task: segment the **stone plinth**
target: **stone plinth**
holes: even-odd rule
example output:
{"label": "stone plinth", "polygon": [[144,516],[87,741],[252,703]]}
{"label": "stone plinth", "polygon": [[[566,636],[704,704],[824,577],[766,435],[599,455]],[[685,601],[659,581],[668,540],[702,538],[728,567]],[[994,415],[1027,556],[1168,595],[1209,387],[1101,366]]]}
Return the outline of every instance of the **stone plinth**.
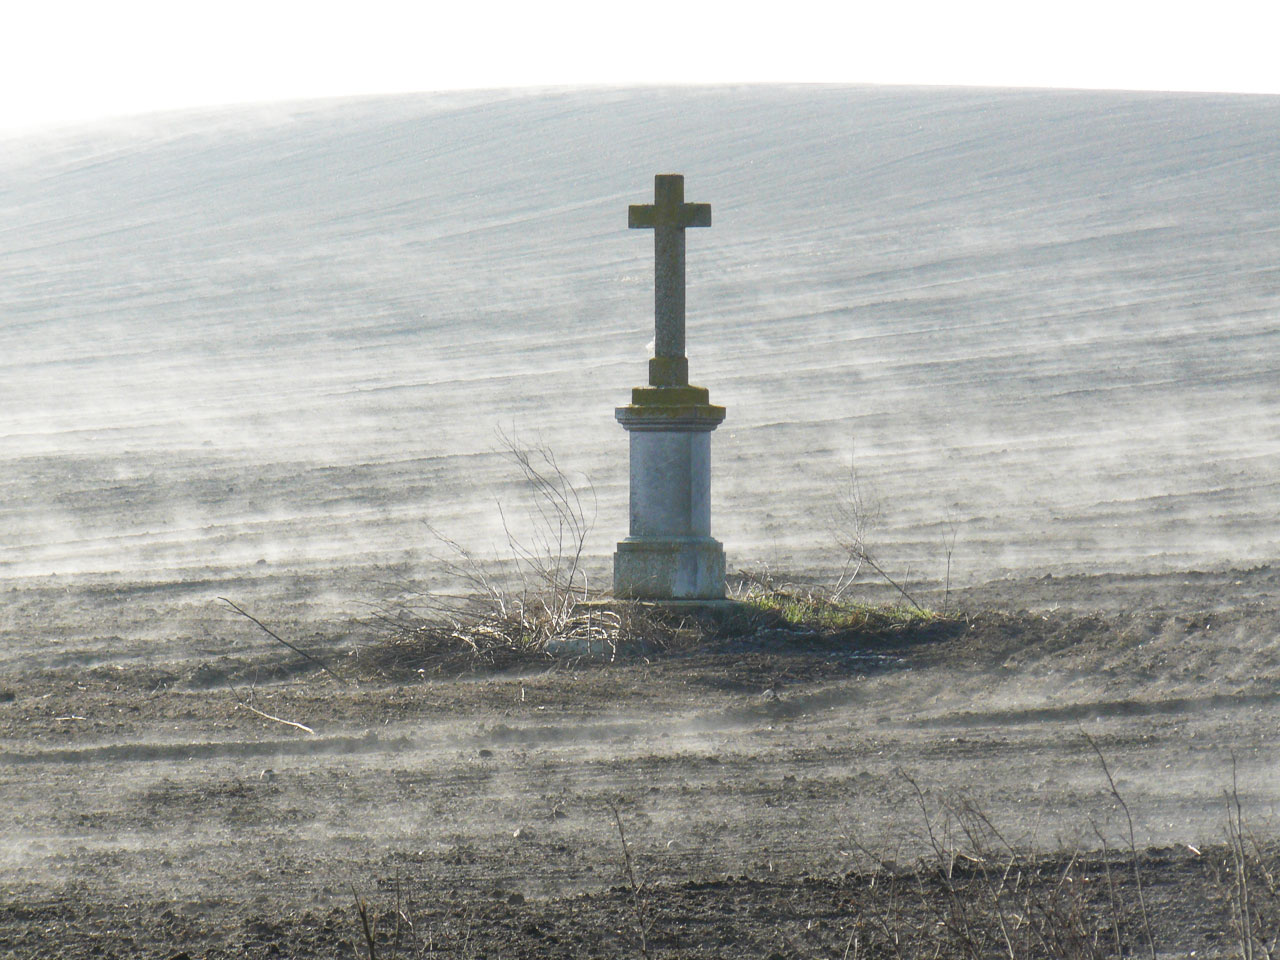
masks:
{"label": "stone plinth", "polygon": [[614,595],[620,598],[685,600],[720,599],[724,597],[725,557],[722,545],[710,536],[710,434],[724,419],[724,409],[707,403],[707,392],[699,387],[643,387],[633,390],[633,403],[616,411],[617,419],[630,435],[630,513],[629,536],[618,543],[614,559]]}

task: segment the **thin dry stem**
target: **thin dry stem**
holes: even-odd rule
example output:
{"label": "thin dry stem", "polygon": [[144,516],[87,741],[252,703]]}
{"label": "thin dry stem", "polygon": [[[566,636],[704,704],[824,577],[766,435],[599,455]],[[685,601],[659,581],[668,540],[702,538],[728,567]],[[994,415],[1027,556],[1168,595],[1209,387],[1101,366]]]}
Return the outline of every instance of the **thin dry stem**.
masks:
{"label": "thin dry stem", "polygon": [[[832,511],[832,528],[838,545],[844,553],[844,565],[831,597],[837,601],[853,584],[864,565],[869,567],[894,589],[918,612],[925,613],[924,609],[902,583],[889,574],[872,554],[868,546],[868,534],[879,514],[879,503],[868,503],[856,465],[851,462],[847,478]],[[948,553],[948,582],[949,578],[950,557]]]}
{"label": "thin dry stem", "polygon": [[635,915],[635,922],[641,955],[647,960],[649,956],[647,941],[647,933],[650,923],[647,917],[646,905],[642,897],[641,887],[636,878],[633,862],[625,831],[617,804],[607,800],[606,804],[613,816],[619,837],[624,859],[625,868],[632,895],[632,904]]}
{"label": "thin dry stem", "polygon": [[216,598],[224,603],[237,613],[255,624],[269,636],[307,660],[315,664],[332,677],[345,685],[348,681],[336,673],[322,659],[303,650],[274,632],[259,620],[232,601],[223,597]]}
{"label": "thin dry stem", "polygon": [[1127,804],[1120,793],[1111,774],[1105,758],[1097,744],[1089,735],[1085,733],[1085,739],[1098,758],[1112,796],[1120,807],[1126,819],[1128,834],[1128,844],[1137,894],[1147,947],[1151,960],[1156,960],[1157,953],[1141,879],[1133,820]]}

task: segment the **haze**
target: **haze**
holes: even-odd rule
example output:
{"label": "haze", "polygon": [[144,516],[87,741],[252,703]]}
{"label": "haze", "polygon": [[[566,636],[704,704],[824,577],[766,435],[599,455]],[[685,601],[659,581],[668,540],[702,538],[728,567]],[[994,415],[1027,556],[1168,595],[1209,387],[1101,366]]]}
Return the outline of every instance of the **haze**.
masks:
{"label": "haze", "polygon": [[651,241],[626,227],[626,204],[647,200],[655,171],[684,172],[689,199],[713,204],[715,226],[689,239],[689,339],[692,374],[729,413],[713,441],[713,532],[726,543],[730,566],[826,570],[839,565],[829,515],[852,462],[880,508],[873,543],[885,560],[921,579],[941,578],[944,542],[955,533],[955,581],[1078,570],[1146,571],[1260,562],[1278,554],[1276,346],[1280,101],[1274,97],[779,86],[444,94],[186,113],[15,141],[4,159],[0,379],[4,575],[179,580],[209,575],[318,574],[344,591],[382,565],[429,568],[436,543],[424,520],[484,552],[502,547],[498,502],[515,516],[520,492],[496,431],[547,444],[570,474],[593,483],[599,510],[589,549],[600,579],[626,523],[626,438],[611,414],[643,376],[652,329]]}
{"label": "haze", "polygon": [[[1231,896],[1213,885],[1228,789],[1252,837],[1276,837],[1280,434],[1278,430],[1280,99],[1273,96],[774,85],[448,93],[183,111],[9,139],[0,158],[0,727],[1,941],[81,955],[334,954],[357,934],[352,896],[410,918],[422,948],[492,956],[559,948],[620,955],[627,874],[617,845],[622,821],[666,948],[737,953],[848,951],[861,916],[890,916],[900,898],[852,900],[881,885],[858,867],[867,849],[903,864],[925,841],[920,806],[969,802],[1016,849],[1064,851],[1085,878],[1139,876],[1081,851],[1137,847],[1163,954],[1207,956],[1229,944]],[[663,619],[620,631],[617,661],[545,660],[517,635],[493,665],[459,652],[474,634],[425,630],[411,643],[387,621],[442,577],[440,532],[488,558],[505,551],[503,520],[522,530],[522,487],[499,434],[547,446],[570,477],[595,488],[588,586],[606,587],[612,543],[627,532],[627,441],[612,412],[645,377],[652,327],[652,234],[626,229],[626,205],[650,199],[655,172],[683,172],[689,200],[713,205],[713,226],[688,236],[691,374],[729,414],[713,440],[713,532],[725,542],[731,568],[831,581],[842,560],[833,521],[852,468],[873,515],[866,542],[885,570],[945,616],[873,632],[818,631],[759,613],[708,633]],[[216,600],[234,598],[272,637]],[[347,683],[296,651],[324,657]]]}

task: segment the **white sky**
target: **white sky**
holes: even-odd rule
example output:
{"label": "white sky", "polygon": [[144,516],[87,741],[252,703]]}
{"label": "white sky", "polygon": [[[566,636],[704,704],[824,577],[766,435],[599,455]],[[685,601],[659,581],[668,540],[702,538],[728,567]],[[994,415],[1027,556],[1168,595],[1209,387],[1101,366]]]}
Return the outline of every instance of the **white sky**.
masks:
{"label": "white sky", "polygon": [[896,0],[782,0],[703,3],[696,0],[617,3],[611,0],[432,0],[410,3],[387,0],[218,0],[14,0],[0,19],[0,131],[10,132],[112,116],[196,106],[330,96],[487,87],[575,84],[736,82],[830,82],[1075,87],[1280,93],[1280,2],[1268,0],[1183,3],[1178,0]]}

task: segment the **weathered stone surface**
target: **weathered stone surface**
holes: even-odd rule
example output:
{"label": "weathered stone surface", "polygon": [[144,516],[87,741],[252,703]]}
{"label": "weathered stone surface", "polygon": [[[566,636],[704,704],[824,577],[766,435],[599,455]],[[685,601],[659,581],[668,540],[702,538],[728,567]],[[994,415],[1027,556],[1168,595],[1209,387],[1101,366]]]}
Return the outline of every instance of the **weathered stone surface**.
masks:
{"label": "weathered stone surface", "polygon": [[614,559],[614,593],[618,598],[669,600],[715,600],[724,598],[725,557],[722,545],[711,537],[661,538],[626,539],[618,543]]}
{"label": "weathered stone surface", "polygon": [[[655,203],[629,206],[628,228],[650,228],[654,230],[655,259],[655,358],[684,358],[685,351],[685,228],[711,226],[711,205],[684,202],[684,177],[678,174],[660,174],[655,177]],[[683,379],[678,383],[687,383],[687,367]],[[654,386],[666,385],[651,380]]]}
{"label": "weathered stone surface", "polygon": [[630,538],[703,537],[710,536],[710,432],[706,430],[633,430],[630,434],[630,517],[629,534]]}
{"label": "weathered stone surface", "polygon": [[656,387],[674,387],[688,384],[688,362],[686,357],[664,357],[660,356],[649,359],[649,384]]}
{"label": "weathered stone surface", "polygon": [[713,430],[725,417],[725,408],[709,403],[709,391],[704,388],[690,385],[681,387],[634,387],[632,393],[632,404],[616,409],[615,416],[626,429],[668,429]]}
{"label": "weathered stone surface", "polygon": [[683,176],[663,173],[655,178],[655,204],[629,207],[629,226],[655,229],[655,356],[649,363],[649,386],[633,388],[631,404],[617,409],[616,418],[630,434],[630,536],[618,544],[614,567],[614,594],[621,598],[664,600],[716,600],[724,597],[725,556],[722,545],[710,536],[710,433],[724,420],[725,408],[711,404],[708,390],[688,383],[688,365],[684,353],[685,292],[684,273],[684,228],[710,225],[710,205],[683,203]]}

